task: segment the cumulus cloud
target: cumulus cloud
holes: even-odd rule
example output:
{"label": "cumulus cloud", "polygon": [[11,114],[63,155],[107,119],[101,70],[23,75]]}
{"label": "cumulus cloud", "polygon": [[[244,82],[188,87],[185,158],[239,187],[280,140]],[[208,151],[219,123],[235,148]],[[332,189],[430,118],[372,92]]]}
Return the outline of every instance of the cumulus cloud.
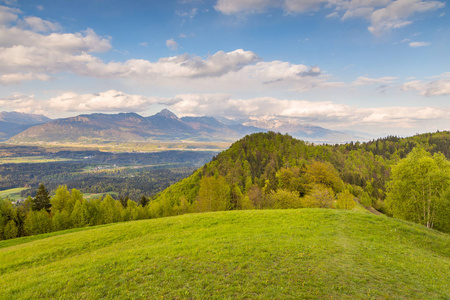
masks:
{"label": "cumulus cloud", "polygon": [[27,17],[23,19],[23,23],[33,31],[38,32],[42,32],[57,31],[61,29],[61,27],[59,24],[50,22],[37,17],[31,16],[32,17]]}
{"label": "cumulus cloud", "polygon": [[23,73],[22,73],[14,73],[10,74],[4,74],[0,75],[0,84],[2,84],[6,85],[20,83],[20,82],[34,80],[47,81],[51,79],[51,77],[46,74]]}
{"label": "cumulus cloud", "polygon": [[79,113],[92,112],[141,112],[156,104],[171,105],[180,100],[174,99],[155,97],[148,97],[140,95],[133,95],[114,90],[109,90],[104,92],[92,94],[79,94],[72,92],[67,92],[55,97],[48,99],[37,99],[33,96],[17,94],[6,98],[0,98],[0,106],[22,112],[32,113],[43,113],[48,114],[53,112],[75,112]]}
{"label": "cumulus cloud", "polygon": [[444,73],[437,77],[437,79],[428,81],[419,81],[421,80],[410,81],[402,85],[403,90],[412,90],[417,91],[423,96],[435,96],[450,95],[450,73]]}
{"label": "cumulus cloud", "polygon": [[326,18],[330,18],[339,16],[338,12],[343,12],[341,19],[342,21],[352,18],[362,18],[367,19],[370,23],[368,30],[375,35],[380,35],[388,31],[408,25],[412,23],[411,18],[414,14],[439,9],[445,6],[445,2],[435,1],[413,0],[218,0],[215,6],[215,10],[228,15],[239,14],[262,13],[271,8],[282,8],[288,14],[302,13],[316,10],[320,8],[328,9],[332,8],[336,11],[326,14]]}
{"label": "cumulus cloud", "polygon": [[410,41],[409,46],[414,48],[419,47],[429,46],[432,43],[426,42],[411,42]]}
{"label": "cumulus cloud", "polygon": [[177,42],[172,39],[170,39],[166,41],[166,45],[169,49],[175,51],[173,50],[177,50],[179,46]]}
{"label": "cumulus cloud", "polygon": [[[1,11],[5,20],[9,20],[11,26],[0,26],[0,76],[2,76],[1,84],[19,82],[20,76],[10,74],[22,74],[23,80],[48,80],[50,74],[61,72],[70,72],[78,75],[105,78],[126,78],[135,77],[143,79],[167,78],[165,79],[183,78],[219,77],[229,72],[237,72],[245,66],[259,61],[259,57],[253,52],[240,49],[229,52],[220,51],[206,57],[192,56],[186,54],[163,58],[155,62],[141,59],[133,59],[122,62],[105,62],[92,53],[103,52],[111,50],[110,38],[100,37],[91,29],[75,33],[46,33],[42,32],[58,29],[58,25],[38,18],[20,18],[20,11],[3,7]],[[178,45],[174,40],[168,40],[167,45],[173,49],[177,49]]]}
{"label": "cumulus cloud", "polygon": [[94,94],[79,94],[71,92],[62,94],[62,95],[47,100],[46,103],[50,109],[57,110],[77,112],[94,112],[98,111],[105,112],[130,112],[128,111],[138,112],[146,110],[150,105],[157,104],[170,104],[174,102],[174,100],[154,97],[147,97],[139,95],[132,95],[114,90],[110,90],[105,92]]}
{"label": "cumulus cloud", "polygon": [[22,12],[18,9],[12,8],[0,5],[0,25],[9,23],[17,20],[18,18],[18,14],[20,14]]}
{"label": "cumulus cloud", "polygon": [[288,100],[269,97],[263,97],[247,99],[234,99],[230,96],[225,94],[183,94],[175,97],[176,101],[171,107],[181,115],[199,116],[206,115],[214,115],[232,118],[244,118],[249,117],[254,120],[267,119],[287,118],[301,122],[312,122],[316,124],[325,124],[338,127],[363,126],[382,126],[389,127],[394,125],[404,128],[409,128],[422,121],[441,119],[446,119],[450,109],[427,107],[389,107],[367,108],[336,103],[328,101],[317,102],[302,100]]}
{"label": "cumulus cloud", "polygon": [[375,130],[391,129],[393,126],[397,128],[420,128],[425,124],[434,124],[438,121],[447,122],[450,109],[433,107],[383,107],[369,108],[326,101],[289,100],[270,97],[261,97],[246,99],[233,97],[227,94],[181,94],[171,98],[151,97],[129,94],[114,90],[91,94],[77,94],[70,91],[49,99],[37,99],[33,96],[17,94],[6,98],[0,98],[0,107],[21,112],[45,114],[51,116],[55,112],[83,113],[96,112],[143,112],[153,105],[163,105],[174,111],[180,116],[199,116],[208,115],[250,120],[246,125],[254,125],[261,121],[275,122],[282,120],[295,124],[311,123],[330,128],[367,128],[371,127]]}

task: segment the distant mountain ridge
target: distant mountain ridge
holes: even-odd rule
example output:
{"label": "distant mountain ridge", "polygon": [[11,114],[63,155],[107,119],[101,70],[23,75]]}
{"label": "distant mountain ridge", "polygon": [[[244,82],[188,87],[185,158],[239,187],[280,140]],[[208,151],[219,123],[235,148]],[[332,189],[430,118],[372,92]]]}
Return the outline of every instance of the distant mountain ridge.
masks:
{"label": "distant mountain ridge", "polygon": [[144,141],[172,141],[176,140],[203,141],[233,141],[242,137],[249,133],[260,132],[265,130],[248,126],[239,127],[226,125],[212,117],[187,117],[179,118],[169,110],[165,109],[153,116],[145,117],[135,113],[104,114],[98,113],[81,115],[74,117],[60,119],[29,128],[13,137],[8,141],[13,142],[80,142],[119,141],[123,142]]}
{"label": "distant mountain ridge", "polygon": [[168,109],[164,109],[157,114],[146,117],[133,113],[103,114],[104,113],[85,114],[73,117],[54,120],[29,128],[13,137],[8,141],[21,143],[34,142],[59,142],[92,143],[109,141],[128,142],[173,141],[212,142],[233,142],[249,134],[260,132],[274,131],[290,134],[297,138],[320,143],[339,143],[354,140],[354,136],[341,132],[331,130],[316,126],[298,124],[294,122],[283,120],[276,120],[256,121],[248,120],[241,123],[218,119],[210,116],[196,117],[184,117],[180,118]]}
{"label": "distant mountain ridge", "polygon": [[0,113],[0,141],[9,139],[13,136],[35,125],[42,124],[51,121],[51,119],[45,116],[36,114],[30,114],[15,112],[8,112],[4,111]]}

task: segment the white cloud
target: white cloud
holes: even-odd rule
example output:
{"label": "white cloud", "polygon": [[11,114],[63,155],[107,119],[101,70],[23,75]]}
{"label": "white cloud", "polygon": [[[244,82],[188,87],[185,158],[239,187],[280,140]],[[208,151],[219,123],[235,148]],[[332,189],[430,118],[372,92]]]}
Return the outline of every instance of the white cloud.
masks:
{"label": "white cloud", "polygon": [[326,14],[326,18],[339,18],[339,14],[337,12],[334,12],[330,13],[327,15]]}
{"label": "white cloud", "polygon": [[57,31],[61,29],[61,27],[59,24],[50,22],[37,17],[31,16],[33,17],[27,17],[23,19],[24,24],[28,27],[33,31],[38,32],[42,32]]}
{"label": "white cloud", "polygon": [[[0,75],[5,77],[0,83],[8,83],[19,80],[20,76],[15,76],[16,80],[7,79],[12,77],[8,74],[28,74],[24,79],[48,80],[48,75],[60,72],[70,72],[78,75],[85,76],[112,78],[133,78],[137,77],[141,79],[170,78],[188,78],[219,77],[229,72],[235,72],[247,65],[257,62],[259,58],[255,53],[240,49],[229,52],[220,51],[205,58],[185,54],[177,56],[162,58],[155,62],[139,59],[133,59],[123,62],[105,62],[91,53],[98,52],[104,52],[111,49],[110,39],[99,36],[91,29],[75,33],[54,33],[46,34],[36,31],[44,31],[58,29],[57,25],[37,18],[19,19],[19,11],[5,8],[1,11],[7,13],[13,26],[0,26]],[[179,45],[173,40],[168,40],[166,44],[174,50]],[[24,29],[18,25],[28,23],[31,30]],[[41,75],[46,73],[46,77]]]}
{"label": "white cloud", "polygon": [[181,115],[199,116],[206,115],[214,115],[232,118],[242,118],[249,117],[256,120],[263,119],[290,118],[299,122],[310,122],[324,126],[342,127],[363,126],[381,126],[385,128],[396,126],[403,128],[410,128],[416,126],[419,121],[434,121],[438,119],[446,119],[450,109],[427,107],[389,107],[367,108],[335,103],[328,101],[316,102],[301,100],[287,100],[270,97],[264,97],[248,99],[234,99],[225,94],[184,94],[174,97],[177,101],[171,108]]}
{"label": "white cloud", "polygon": [[23,73],[13,73],[11,74],[4,74],[0,75],[0,84],[4,84],[6,85],[19,83],[25,81],[35,80],[46,81],[50,80],[50,76],[49,76],[45,74]]}
{"label": "white cloud", "polygon": [[185,11],[175,11],[176,15],[187,18],[192,19],[198,14],[198,9],[196,8],[192,8],[191,10]]}
{"label": "white cloud", "polygon": [[419,47],[429,46],[432,43],[426,42],[411,42],[410,41],[409,46],[414,48]]}
{"label": "white cloud", "polygon": [[362,18],[367,19],[370,23],[368,30],[376,35],[380,35],[393,29],[399,28],[413,23],[410,19],[414,14],[439,9],[445,6],[445,2],[435,1],[413,0],[218,0],[215,6],[216,10],[226,15],[241,14],[262,13],[271,8],[282,8],[288,14],[302,13],[316,10],[322,7],[327,9],[334,8],[335,11],[326,15],[326,19],[338,16],[338,12],[343,12],[342,20],[353,18]]}
{"label": "white cloud", "polygon": [[169,49],[175,51],[173,50],[177,50],[179,46],[177,42],[172,39],[170,39],[166,41],[166,45]]}
{"label": "white cloud", "polygon": [[428,81],[422,81],[418,80],[412,81],[406,83],[402,85],[403,90],[414,90],[419,92],[423,96],[435,96],[450,95],[450,73],[444,73],[437,77],[439,79]]}
{"label": "white cloud", "polygon": [[444,7],[445,3],[437,1],[408,0],[407,0],[396,0],[398,1],[393,1],[388,5],[373,12],[370,18],[371,20],[371,26],[367,29],[376,35],[380,35],[390,30],[403,27],[412,23],[413,22],[407,19],[417,13],[439,9]]}
{"label": "white cloud", "polygon": [[0,25],[9,23],[17,20],[18,18],[18,14],[20,14],[22,12],[18,9],[12,8],[0,5]]}
{"label": "white cloud", "polygon": [[375,78],[371,78],[363,76],[359,77],[351,84],[354,86],[370,85],[377,84],[385,85],[391,83],[397,79],[396,77],[387,77]]}
{"label": "white cloud", "polygon": [[7,98],[0,99],[0,105],[6,108],[13,109],[17,111],[31,113],[40,113],[45,112],[46,115],[51,115],[55,113],[68,112],[84,113],[89,112],[141,112],[156,104],[171,105],[178,101],[173,99],[153,97],[147,97],[140,95],[133,95],[114,90],[107,91],[95,94],[79,94],[72,92],[67,92],[53,98],[41,100],[37,99],[33,96],[20,95],[20,94]]}
{"label": "white cloud", "polygon": [[114,90],[110,90],[108,91],[96,94],[84,94],[80,95],[72,92],[63,94],[57,97],[52,98],[45,102],[50,109],[57,111],[88,112],[95,112],[99,111],[104,112],[138,112],[146,110],[150,105],[157,104],[169,104],[174,101],[161,98],[151,97],[147,97],[139,95],[132,95]]}
{"label": "white cloud", "polygon": [[[226,94],[181,94],[171,98],[151,97],[128,94],[114,90],[93,94],[79,94],[71,92],[67,92],[53,98],[41,100],[31,96],[17,94],[7,98],[0,98],[0,107],[7,109],[29,113],[39,113],[54,117],[54,113],[68,112],[74,114],[97,112],[143,112],[153,105],[163,105],[174,111],[180,116],[200,116],[207,115],[220,116],[237,119],[246,119],[257,121],[269,121],[286,120],[294,124],[310,123],[328,128],[338,129],[353,128],[370,128],[374,131],[392,131],[392,128],[421,130],[425,126],[433,127],[436,122],[448,122],[449,108],[425,107],[382,107],[370,108],[324,101],[289,100],[270,97],[263,97],[246,99],[236,98]],[[248,125],[255,125],[251,121]]]}

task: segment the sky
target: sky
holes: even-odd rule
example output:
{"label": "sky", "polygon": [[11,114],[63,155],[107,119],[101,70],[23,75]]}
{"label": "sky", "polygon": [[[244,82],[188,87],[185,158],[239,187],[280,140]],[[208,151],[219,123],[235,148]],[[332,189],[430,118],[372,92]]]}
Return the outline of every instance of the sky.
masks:
{"label": "sky", "polygon": [[320,126],[330,129],[360,131],[380,136],[391,135],[412,135],[418,133],[450,130],[450,10],[447,1],[417,0],[172,0],[159,1],[79,0],[75,1],[33,0],[0,0],[0,110],[40,114],[53,118],[75,116],[80,114],[134,112],[146,117],[166,108],[181,116],[215,116],[238,120],[289,121]]}

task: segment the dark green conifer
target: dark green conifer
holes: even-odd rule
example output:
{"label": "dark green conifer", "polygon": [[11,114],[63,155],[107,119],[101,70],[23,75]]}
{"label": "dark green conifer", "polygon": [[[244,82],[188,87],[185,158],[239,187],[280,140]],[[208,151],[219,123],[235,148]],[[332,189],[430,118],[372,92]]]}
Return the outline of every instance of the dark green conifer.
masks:
{"label": "dark green conifer", "polygon": [[50,207],[51,207],[49,194],[43,183],[40,183],[39,187],[36,194],[36,197],[32,199],[31,207],[33,211],[39,211],[43,209],[44,209],[48,212],[50,212]]}
{"label": "dark green conifer", "polygon": [[149,199],[144,195],[143,194],[140,200],[140,203],[139,204],[143,207],[144,207],[149,203]]}

